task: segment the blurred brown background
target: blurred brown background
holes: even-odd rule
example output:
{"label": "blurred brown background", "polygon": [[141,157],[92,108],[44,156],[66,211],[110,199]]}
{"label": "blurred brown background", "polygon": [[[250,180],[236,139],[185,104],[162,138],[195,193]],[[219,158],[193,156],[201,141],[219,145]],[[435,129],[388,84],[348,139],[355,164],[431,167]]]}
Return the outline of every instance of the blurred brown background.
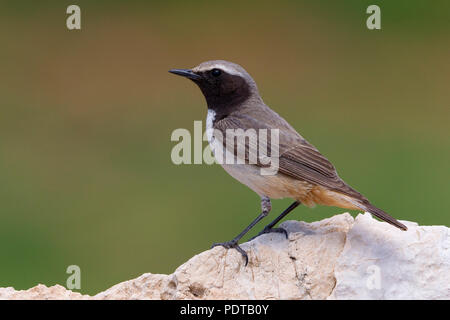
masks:
{"label": "blurred brown background", "polygon": [[[206,106],[200,91],[192,83],[169,74],[167,69],[192,67],[205,60],[223,59],[242,64],[256,80],[265,102],[283,116],[336,165],[342,178],[395,217],[425,224],[450,225],[449,206],[450,25],[448,1],[321,1],[238,2],[125,1],[0,1],[0,285],[24,289],[39,283],[66,285],[66,267],[73,264],[81,266],[81,292],[93,294],[118,282],[135,277],[145,272],[169,273],[191,256],[208,248],[212,242],[230,240],[260,212],[257,195],[232,179],[217,165],[173,165],[170,158],[172,131],[177,128],[193,129],[193,121],[206,118]],[[318,220],[344,211],[337,208],[309,208],[300,207],[289,218],[309,221]],[[66,9],[69,4],[79,4],[82,12],[82,31],[69,31],[66,27]],[[377,3],[381,8],[382,30],[369,31],[366,27],[366,7]],[[288,205],[291,200],[277,200],[267,222]]]}

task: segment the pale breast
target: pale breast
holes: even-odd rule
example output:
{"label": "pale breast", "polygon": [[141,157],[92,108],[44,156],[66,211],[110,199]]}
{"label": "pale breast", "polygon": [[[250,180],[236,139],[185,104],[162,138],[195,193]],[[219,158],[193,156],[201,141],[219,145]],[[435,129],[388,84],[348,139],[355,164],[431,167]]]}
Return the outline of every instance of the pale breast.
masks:
{"label": "pale breast", "polygon": [[[273,199],[288,198],[296,199],[308,202],[306,199],[313,186],[307,182],[298,180],[282,174],[270,175],[262,175],[260,167],[250,164],[238,164],[235,156],[227,151],[223,160],[217,157],[219,156],[214,154],[217,160],[225,170],[229,174],[234,178],[248,187],[261,196],[266,196]],[[206,121],[207,137],[212,150],[218,150],[217,147],[223,147],[216,144],[220,143],[214,137],[212,132],[215,116],[215,112],[209,109]],[[232,164],[224,163],[226,159],[233,159]],[[314,205],[314,203],[304,203],[308,205]]]}

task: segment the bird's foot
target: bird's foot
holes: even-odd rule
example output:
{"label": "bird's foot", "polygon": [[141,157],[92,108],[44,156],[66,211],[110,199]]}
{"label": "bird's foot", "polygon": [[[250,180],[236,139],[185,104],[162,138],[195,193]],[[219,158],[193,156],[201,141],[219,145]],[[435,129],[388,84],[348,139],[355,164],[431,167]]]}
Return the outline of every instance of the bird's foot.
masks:
{"label": "bird's foot", "polygon": [[264,229],[255,236],[248,241],[250,241],[264,234],[273,233],[281,233],[285,235],[286,239],[288,239],[288,233],[286,229],[279,227],[280,228],[266,227]]}
{"label": "bird's foot", "polygon": [[245,260],[245,266],[247,266],[248,262],[248,256],[246,252],[240,247],[237,241],[238,240],[233,240],[229,241],[221,243],[215,243],[210,247],[213,248],[217,246],[222,246],[227,249],[229,249],[233,248],[237,250],[242,255]]}

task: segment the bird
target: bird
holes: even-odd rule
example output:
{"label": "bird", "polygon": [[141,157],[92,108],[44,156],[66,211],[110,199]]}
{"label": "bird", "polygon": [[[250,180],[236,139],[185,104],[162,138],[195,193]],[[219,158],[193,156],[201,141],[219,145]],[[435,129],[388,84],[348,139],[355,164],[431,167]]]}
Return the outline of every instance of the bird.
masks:
{"label": "bird", "polygon": [[[256,236],[273,232],[288,235],[285,229],[275,227],[277,223],[302,203],[310,208],[318,204],[368,212],[402,230],[407,230],[406,226],[382,210],[371,204],[367,198],[344,182],[339,176],[333,164],[295,130],[287,121],[265,104],[261,97],[256,83],[247,71],[238,64],[223,60],[212,60],[201,63],[192,69],[170,69],[170,73],[190,79],[199,87],[206,100],[207,108],[206,128],[208,133],[208,140],[212,150],[223,148],[224,152],[242,160],[248,160],[249,150],[253,148],[249,139],[233,140],[237,145],[228,146],[226,139],[216,139],[219,134],[226,136],[228,130],[277,130],[278,167],[275,174],[261,175],[261,170],[265,165],[260,161],[237,163],[219,162],[226,172],[258,194],[261,200],[261,212],[245,229],[230,241],[214,243],[212,247],[221,246],[227,249],[235,249],[242,254],[247,266],[249,257],[239,244],[240,240],[271,211],[271,199],[291,198],[295,201],[276,218],[262,229]],[[245,148],[246,152],[238,154],[239,147]],[[275,145],[275,140],[270,140],[270,146]]]}

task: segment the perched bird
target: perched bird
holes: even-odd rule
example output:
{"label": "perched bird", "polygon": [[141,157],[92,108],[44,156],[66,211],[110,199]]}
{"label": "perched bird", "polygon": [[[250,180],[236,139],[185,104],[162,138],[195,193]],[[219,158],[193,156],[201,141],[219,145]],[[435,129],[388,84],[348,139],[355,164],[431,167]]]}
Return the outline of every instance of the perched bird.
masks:
{"label": "perched bird", "polygon": [[[208,110],[206,123],[207,129],[214,129],[208,138],[213,150],[218,147],[218,143],[236,158],[238,155],[236,146],[228,149],[224,140],[215,139],[214,131],[225,135],[228,129],[265,129],[269,130],[278,129],[279,134],[278,149],[278,171],[272,175],[262,175],[260,169],[263,163],[221,163],[222,167],[233,177],[257,193],[261,198],[262,213],[238,235],[230,241],[213,244],[213,247],[218,245],[228,248],[235,248],[244,256],[246,265],[248,261],[248,256],[238,243],[247,232],[271,211],[271,199],[290,198],[296,200],[291,205],[261,231],[258,235],[271,232],[281,232],[287,236],[286,230],[274,227],[286,215],[302,203],[311,207],[316,204],[367,211],[400,229],[407,231],[407,227],[380,209],[374,206],[361,194],[345,183],[338,175],[334,166],[314,146],[309,143],[284,119],[266,105],[261,98],[255,81],[241,66],[227,61],[217,60],[204,62],[192,69],[173,69],[168,72],[188,78],[198,85],[206,99]],[[241,141],[247,151],[252,147],[247,140]]]}

